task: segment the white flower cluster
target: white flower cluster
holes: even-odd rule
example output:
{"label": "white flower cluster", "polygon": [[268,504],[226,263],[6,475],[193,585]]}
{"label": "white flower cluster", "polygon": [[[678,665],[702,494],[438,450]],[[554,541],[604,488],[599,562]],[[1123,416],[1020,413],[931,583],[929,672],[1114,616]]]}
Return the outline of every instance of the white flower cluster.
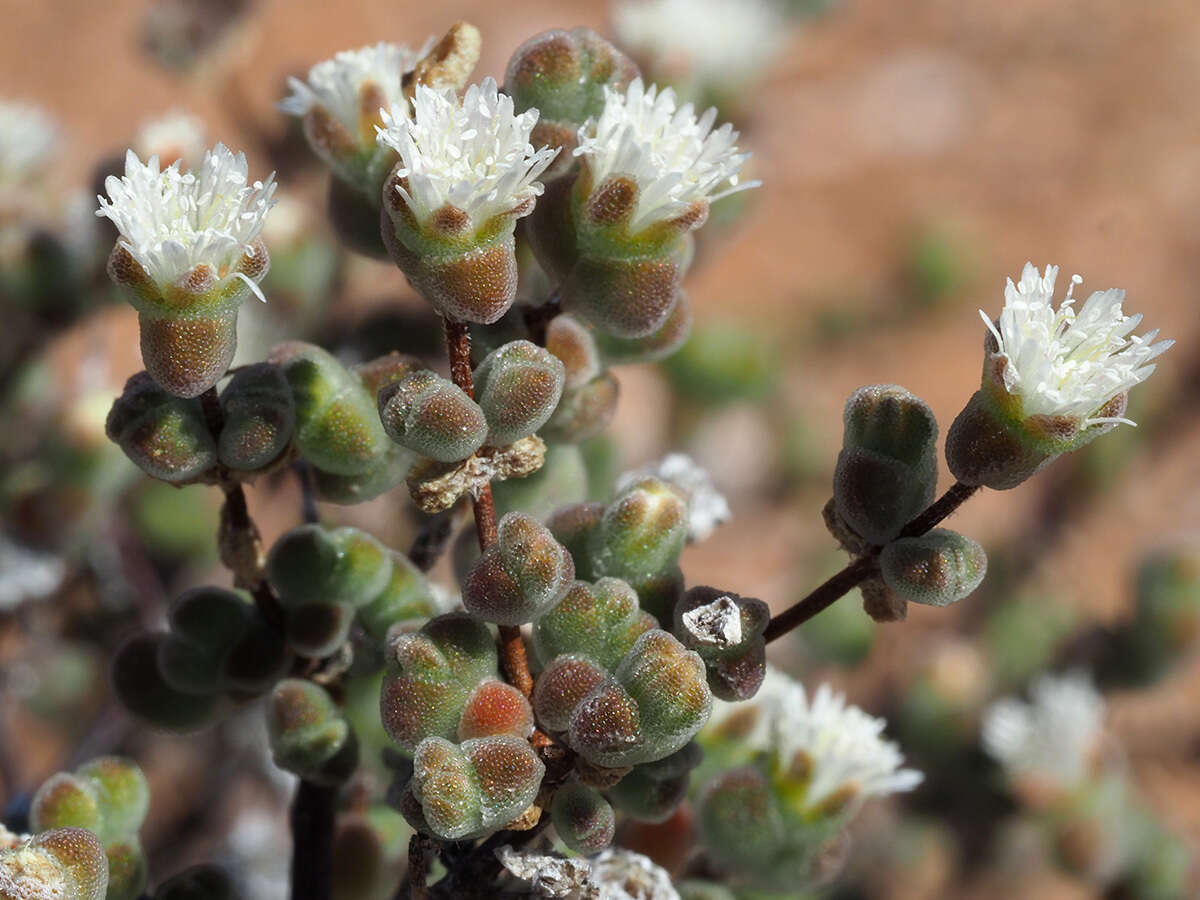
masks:
{"label": "white flower cluster", "polygon": [[19,187],[45,166],[57,148],[59,140],[58,129],[48,115],[37,107],[26,104],[0,101],[0,188]]}
{"label": "white flower cluster", "polygon": [[639,77],[624,92],[605,87],[605,107],[597,119],[588,121],[581,129],[575,154],[586,159],[595,185],[599,185],[612,175],[624,175],[634,180],[639,188],[636,207],[629,228],[635,232],[653,223],[681,216],[698,200],[712,202],[736,192],[758,186],[759,182],[739,182],[739,174],[750,154],[739,152],[736,145],[738,134],[728,123],[713,131],[717,110],[711,107],[698,118],[691,103],[678,106],[672,89],[646,88]]}
{"label": "white flower cluster", "polygon": [[721,730],[722,723],[744,715],[747,708],[756,708],[760,713],[749,733],[739,733],[738,742],[744,749],[768,751],[786,771],[799,754],[804,761],[809,775],[803,804],[812,809],[845,789],[853,792],[856,802],[914,789],[924,778],[920,772],[902,767],[904,757],[895,743],[882,737],[887,722],[845,702],[845,698],[823,683],[810,697],[803,685],[769,665],[763,685],[753,699],[739,704],[716,701],[707,729]]}
{"label": "white flower cluster", "polygon": [[1158,330],[1137,337],[1131,334],[1141,321],[1141,315],[1126,316],[1121,309],[1125,291],[1113,289],[1093,293],[1078,311],[1073,306],[1072,290],[1083,279],[1073,275],[1072,284],[1058,310],[1052,305],[1057,266],[1047,266],[1044,277],[1032,263],[1026,263],[1019,283],[1007,282],[1004,307],[996,325],[983,311],[979,312],[999,345],[999,353],[1008,360],[1003,373],[1005,389],[1021,399],[1023,415],[1065,416],[1080,420],[1082,426],[1120,422],[1134,424],[1127,419],[1094,416],[1108,401],[1146,379],[1156,368],[1150,361],[1174,344],[1169,340],[1154,342]]}
{"label": "white flower cluster", "polygon": [[782,51],[788,31],[780,5],[770,0],[625,0],[615,7],[613,20],[618,43],[658,74],[698,82],[702,85],[739,86],[755,81]]}
{"label": "white flower cluster", "polygon": [[1077,672],[1062,676],[1043,675],[1032,684],[1029,703],[1013,698],[1005,698],[995,702],[987,709],[982,726],[983,745],[987,752],[1002,765],[1010,777],[1035,776],[1063,788],[1073,787],[1085,778],[1102,731],[1105,703],[1086,675]]}
{"label": "white flower cluster", "polygon": [[342,124],[353,137],[370,143],[373,139],[378,108],[364,108],[364,88],[378,90],[381,107],[390,109],[396,106],[403,108],[407,105],[402,89],[402,79],[428,51],[433,41],[429,41],[416,53],[404,45],[383,42],[353,50],[339,52],[332,58],[311,67],[306,82],[293,77],[288,80],[292,94],[279,103],[279,108],[286,113],[303,118],[313,107],[320,107]]}
{"label": "white flower cluster", "polygon": [[616,489],[618,493],[646,477],[656,477],[678,488],[688,498],[688,541],[702,541],[711,535],[718,526],[729,521],[732,515],[728,502],[714,484],[711,475],[690,457],[681,453],[672,453],[655,462],[623,474],[619,480]]}
{"label": "white flower cluster", "polygon": [[460,102],[452,92],[417,86],[410,120],[406,106],[396,105],[384,113],[384,127],[377,129],[379,142],[395,149],[402,159],[396,175],[407,179],[407,188],[397,188],[417,219],[423,221],[448,204],[467,213],[476,228],[494,217],[528,205],[544,189],[538,180],[558,151],[547,147],[535,150],[528,140],[539,115],[535,109],[515,115],[512,98],[499,92],[495,80],[490,78],[469,87]]}
{"label": "white flower cluster", "polygon": [[[144,164],[132,150],[127,152],[124,177],[109,176],[105,183],[109,198],[99,197],[100,207],[96,214],[113,220],[121,235],[121,243],[160,287],[177,284],[188,277],[197,266],[209,266],[215,278],[223,278],[236,265],[262,230],[276,187],[273,174],[264,182],[248,183],[248,166],[244,153],[234,154],[222,144],[217,144],[194,171],[181,172],[178,163],[161,170],[156,156]],[[255,283],[237,272],[233,275],[242,279],[263,299]]]}

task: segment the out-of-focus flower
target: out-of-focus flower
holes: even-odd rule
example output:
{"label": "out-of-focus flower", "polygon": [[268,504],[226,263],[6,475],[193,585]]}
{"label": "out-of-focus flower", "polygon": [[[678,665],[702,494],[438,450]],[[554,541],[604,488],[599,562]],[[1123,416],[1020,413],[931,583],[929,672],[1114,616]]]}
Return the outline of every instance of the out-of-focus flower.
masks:
{"label": "out-of-focus flower", "polygon": [[236,317],[241,302],[250,292],[265,300],[257,285],[269,268],[269,254],[259,235],[274,201],[275,184],[273,174],[264,182],[249,182],[247,159],[220,144],[206,153],[198,168],[182,173],[178,162],[162,170],[155,156],[144,164],[132,150],[127,153],[124,177],[109,176],[105,184],[109,197],[100,197],[98,215],[110,218],[121,234],[109,260],[109,275],[122,287],[139,314],[143,357],[148,371],[163,388],[178,396],[189,397],[202,393],[225,373],[236,349]]}
{"label": "out-of-focus flower", "polygon": [[410,119],[407,105],[395,105],[385,113],[383,127],[377,128],[379,144],[393,148],[401,159],[384,186],[384,204],[394,228],[384,228],[384,239],[394,260],[437,311],[458,320],[488,324],[497,320],[514,302],[517,283],[513,236],[516,219],[529,213],[543,189],[538,179],[558,151],[552,148],[535,149],[528,140],[539,115],[535,109],[516,115],[511,97],[499,93],[494,78],[468,88],[461,102],[452,92],[417,86]]}
{"label": "out-of-focus flower", "polygon": [[1073,275],[1071,288],[1057,310],[1052,303],[1058,267],[1048,266],[1044,276],[1028,262],[1019,283],[1007,282],[1004,308],[995,324],[981,311],[989,329],[981,387],[954,423],[947,438],[947,459],[954,476],[965,483],[1004,489],[1019,484],[1059,454],[1074,450],[1121,423],[1134,424],[1124,416],[1130,389],[1154,372],[1153,360],[1172,345],[1172,340],[1155,341],[1157,330],[1141,336],[1131,334],[1141,321],[1141,315],[1126,316],[1122,308],[1125,291],[1113,289],[1093,293],[1079,310],[1075,310],[1071,291],[1083,279]]}
{"label": "out-of-focus flower", "polygon": [[139,158],[157,157],[163,165],[169,165],[179,161],[181,170],[187,170],[200,164],[206,151],[205,128],[203,121],[196,116],[180,110],[174,110],[163,115],[144,121],[134,137],[132,148]]}
{"label": "out-of-focus flower", "polygon": [[0,192],[23,186],[42,172],[56,151],[60,140],[59,132],[53,120],[41,109],[30,104],[0,101]]}
{"label": "out-of-focus flower", "polygon": [[1010,778],[1016,780],[1034,779],[1060,789],[1070,789],[1078,785],[1089,773],[1101,737],[1105,702],[1084,673],[1075,672],[1064,676],[1042,676],[1032,684],[1029,703],[1010,697],[994,702],[986,712],[982,728],[983,744],[988,753],[1001,764]]}
{"label": "out-of-focus flower", "polygon": [[771,0],[621,0],[614,9],[613,22],[619,45],[627,49],[655,78],[675,84],[687,97],[720,100],[756,84],[784,49],[788,29],[780,6]]}
{"label": "out-of-focus flower", "polygon": [[713,131],[717,110],[712,107],[698,117],[691,103],[678,106],[673,89],[645,86],[639,77],[624,91],[605,88],[605,107],[599,117],[583,125],[575,154],[585,160],[591,186],[599,188],[612,175],[632,177],[638,190],[628,229],[633,234],[653,224],[685,217],[698,203],[706,205],[732,193],[756,187],[760,181],[739,182],[738,174],[751,154],[737,151],[738,132],[727,123]]}
{"label": "out-of-focus flower", "polygon": [[716,487],[709,473],[686,454],[672,453],[657,461],[623,474],[618,481],[616,492],[621,492],[647,477],[656,477],[676,487],[686,495],[688,502],[688,539],[693,542],[704,540],[712,534],[718,526],[729,521],[732,515],[728,502],[725,497]]}
{"label": "out-of-focus flower", "polygon": [[47,596],[55,591],[62,582],[66,572],[63,560],[55,556],[36,552],[13,542],[0,535],[0,610],[11,610],[26,601]]}
{"label": "out-of-focus flower", "polygon": [[416,52],[404,45],[383,42],[353,50],[344,51],[311,67],[305,80],[289,78],[290,95],[278,105],[281,110],[302,120],[306,136],[313,150],[341,179],[363,191],[377,205],[380,186],[395,156],[376,142],[376,128],[383,123],[381,110],[392,110],[405,119],[408,114],[408,102],[403,93],[403,77],[412,71],[433,42],[429,41]]}

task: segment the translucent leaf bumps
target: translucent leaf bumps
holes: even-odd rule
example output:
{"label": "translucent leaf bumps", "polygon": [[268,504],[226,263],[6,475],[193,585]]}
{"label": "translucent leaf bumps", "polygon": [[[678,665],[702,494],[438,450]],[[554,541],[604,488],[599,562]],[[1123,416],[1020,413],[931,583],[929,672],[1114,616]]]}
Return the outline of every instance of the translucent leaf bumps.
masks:
{"label": "translucent leaf bumps", "polygon": [[652,630],[641,636],[610,678],[594,689],[572,712],[569,728],[569,744],[593,765],[612,768],[653,761],[669,755],[682,747],[705,723],[711,710],[712,698],[706,682],[704,664],[698,655],[687,650],[667,632]]}
{"label": "translucent leaf bumps", "polygon": [[0,896],[7,900],[104,900],[108,884],[108,865],[102,845],[92,833],[76,826],[46,831],[11,849],[0,851]]}
{"label": "translucent leaf bumps", "polygon": [[481,446],[488,433],[488,423],[480,406],[455,384],[431,371],[417,371],[386,387],[378,396],[379,416],[388,435],[392,440],[414,452],[441,462],[455,462],[467,458]]}
{"label": "translucent leaf bumps", "polygon": [[54,833],[49,829],[86,828],[103,844],[108,873],[107,900],[133,900],[141,895],[147,880],[146,860],[138,838],[149,804],[149,789],[142,771],[130,760],[117,757],[101,757],[83,765],[73,773],[60,772],[44,783],[35,795],[31,809],[31,825],[36,832]]}
{"label": "translucent leaf bumps", "polygon": [[545,526],[526,514],[513,512],[502,517],[497,529],[497,541],[485,551],[463,581],[463,603],[468,611],[484,620],[504,625],[517,625],[532,621],[550,610],[563,596],[574,575],[574,565],[570,555]]}
{"label": "translucent leaf bumps", "polygon": [[328,655],[346,639],[356,618],[372,637],[382,641],[391,625],[398,621],[431,615],[437,607],[426,580],[407,558],[390,550],[366,533],[350,527],[327,530],[318,525],[302,525],[284,534],[273,546],[267,562],[267,577],[285,609],[288,640],[298,652],[317,657]]}
{"label": "translucent leaf bumps", "polygon": [[446,840],[457,840],[479,836],[498,829],[522,814],[535,801],[545,767],[527,740],[510,735],[465,740],[460,746],[438,737],[425,738],[415,750],[410,791],[420,808],[424,822],[417,823],[425,831]]}
{"label": "translucent leaf bumps", "polygon": [[544,425],[556,408],[563,391],[565,380],[565,366],[555,355],[528,341],[520,340],[508,343],[489,354],[475,370],[475,395],[487,421],[487,441],[490,446],[501,446],[510,444],[537,431]]}
{"label": "translucent leaf bumps", "polygon": [[882,578],[888,588],[907,601],[935,606],[944,606],[962,599],[974,591],[984,579],[987,566],[986,554],[978,543],[951,530],[936,529],[922,536],[898,539],[885,547],[879,557]]}
{"label": "translucent leaf bumps", "polygon": [[120,446],[132,462],[150,476],[170,483],[181,484],[196,480],[216,465],[217,457],[216,447],[198,401],[176,397],[163,390],[145,371],[133,376],[127,381],[121,396],[115,401],[106,421],[106,432],[109,438]]}
{"label": "translucent leaf bumps", "polygon": [[657,761],[637,766],[608,791],[609,797],[617,808],[632,818],[643,822],[662,823],[671,817],[687,795],[691,771],[699,765],[704,753],[694,740],[669,756]]}
{"label": "translucent leaf bumps", "polygon": [[538,658],[548,664],[560,655],[577,653],[585,655],[607,669],[614,669],[642,634],[658,626],[654,617],[639,608],[637,595],[628,584],[616,578],[602,578],[593,584],[577,580],[572,584],[563,598],[551,611],[536,621],[533,630],[533,645]]}
{"label": "translucent leaf bumps", "polygon": [[220,397],[225,422],[218,439],[218,451],[221,462],[232,470],[255,471],[265,467],[280,457],[291,441],[296,419],[290,387],[281,369],[270,363],[259,363],[239,369]]}
{"label": "translucent leaf bumps", "polygon": [[267,712],[268,735],[274,760],[279,767],[319,784],[338,784],[346,780],[357,767],[358,757],[357,742],[347,720],[324,688],[313,682],[300,679],[286,679],[278,684],[272,693]]}
{"label": "translucent leaf bumps", "polygon": [[569,782],[556,790],[551,805],[551,817],[558,835],[569,848],[583,854],[600,852],[611,844],[615,831],[615,816],[612,807],[598,791],[578,782]]}
{"label": "translucent leaf bumps", "polygon": [[896,537],[904,526],[932,502],[936,487],[936,453],[937,421],[923,400],[895,385],[878,385],[858,389],[848,400],[844,412],[845,432],[843,449],[839,455],[834,478],[834,501],[837,514],[850,529],[869,544],[882,545]]}
{"label": "translucent leaf bumps", "polygon": [[494,636],[483,623],[465,614],[447,614],[430,620],[419,632],[395,635],[390,641],[387,652],[388,666],[381,691],[381,717],[385,729],[393,741],[411,752],[425,737],[455,738],[470,695],[481,681],[496,677],[498,660]]}

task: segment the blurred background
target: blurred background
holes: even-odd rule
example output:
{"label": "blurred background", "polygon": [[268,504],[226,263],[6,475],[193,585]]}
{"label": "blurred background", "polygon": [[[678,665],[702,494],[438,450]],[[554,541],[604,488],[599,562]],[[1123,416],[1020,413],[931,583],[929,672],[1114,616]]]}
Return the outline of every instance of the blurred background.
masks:
{"label": "blurred background", "polygon": [[[229,582],[214,553],[218,491],[151,483],[104,437],[104,417],[125,379],[140,368],[135,314],[109,287],[102,267],[114,235],[91,214],[105,174],[118,170],[125,147],[187,160],[218,140],[245,151],[257,178],[276,169],[281,199],[264,233],[273,258],[265,305],[245,304],[238,361],[258,360],[276,340],[303,337],[359,360],[396,348],[439,358],[437,322],[395,269],[340,249],[323,218],[326,175],[277,104],[287,79],[337,51],[383,40],[418,45],[462,17],[483,30],[482,75],[500,76],[515,46],[545,28],[587,25],[617,40],[649,74],[735,122],[762,188],[722,201],[704,231],[687,284],[696,321],[688,345],[667,363],[619,368],[621,402],[610,438],[585,448],[592,472],[611,475],[680,449],[707,467],[731,504],[733,520],[683,555],[688,584],[716,584],[785,608],[843,563],[820,520],[842,436],[841,409],[849,392],[864,384],[897,382],[927,400],[945,428],[978,385],[983,331],[977,309],[995,313],[1026,259],[1084,276],[1083,290],[1125,287],[1128,309],[1178,342],[1129,406],[1140,428],[1121,428],[1010,493],[982,492],[950,523],[985,546],[992,566],[980,591],[951,609],[911,608],[907,623],[876,625],[853,595],[772,648],[777,665],[811,685],[827,679],[888,726],[927,784],[911,796],[870,809],[837,896],[920,898],[1009,896],[1015,885],[1034,897],[1197,897],[1193,858],[1200,845],[1200,674],[1192,644],[1200,629],[1200,325],[1196,312],[1200,253],[1200,11],[1193,2],[880,0],[799,0],[764,9],[748,0],[719,23],[686,13],[687,0],[659,21],[592,0],[484,2],[181,0],[109,2],[0,0],[0,101],[40,107],[46,122],[0,122],[38,156],[0,175],[0,373],[4,419],[0,432],[0,807],[12,825],[42,778],[94,755],[118,750],[139,758],[156,789],[145,839],[154,874],[214,856],[256,876],[250,897],[281,897],[290,777],[273,770],[248,715],[188,741],[141,731],[107,696],[104,662],[127,633],[161,622],[166,601],[190,585]],[[1155,824],[1169,837],[1183,893],[1155,893],[1103,870],[1103,834],[1046,835],[979,743],[981,710],[1046,669],[1089,670],[1106,695],[1106,745]],[[1112,637],[1136,627],[1148,604],[1146,568],[1167,559],[1183,611],[1151,666],[1114,658]],[[364,526],[393,546],[406,546],[416,522],[407,498],[393,495],[355,507],[325,507],[326,519]],[[249,506],[267,541],[297,522],[297,485],[282,476],[252,487]],[[402,829],[379,811],[379,828]]]}

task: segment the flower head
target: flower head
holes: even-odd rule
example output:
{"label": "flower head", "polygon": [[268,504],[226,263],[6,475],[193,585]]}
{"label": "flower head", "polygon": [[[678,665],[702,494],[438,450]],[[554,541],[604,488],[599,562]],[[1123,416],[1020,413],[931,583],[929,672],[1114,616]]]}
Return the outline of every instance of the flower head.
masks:
{"label": "flower head", "polygon": [[646,88],[639,77],[624,92],[606,86],[604,112],[581,127],[576,155],[586,159],[593,185],[600,186],[613,174],[632,178],[638,189],[636,204],[629,226],[634,233],[649,225],[685,215],[696,202],[709,203],[736,192],[758,186],[759,182],[739,182],[738,175],[750,154],[738,152],[736,144],[738,133],[727,123],[713,131],[717,110],[712,107],[698,118],[691,103],[678,107],[672,89]]}
{"label": "flower head", "polygon": [[377,195],[380,183],[394,157],[381,151],[375,139],[375,130],[382,120],[381,110],[388,109],[404,118],[409,114],[408,103],[403,91],[403,78],[412,71],[431,46],[431,40],[415,53],[404,45],[383,42],[353,50],[343,51],[311,68],[305,81],[295,78],[288,79],[292,94],[278,105],[281,110],[304,120],[306,135],[315,152],[344,180]]}
{"label": "flower head", "polygon": [[[713,713],[706,730],[710,735],[731,727],[738,727],[737,740],[744,750],[767,750],[783,780],[799,779],[804,785],[801,802],[806,810],[816,810],[829,803],[835,806],[913,789],[924,779],[920,772],[901,767],[905,759],[897,745],[881,736],[887,722],[845,702],[845,698],[823,683],[810,697],[803,685],[768,665],[765,682],[752,700],[736,704],[715,701]],[[747,708],[758,710],[759,716],[748,722],[745,715]]]}
{"label": "flower head", "polygon": [[[276,186],[273,173],[265,182],[249,182],[245,154],[234,154],[222,144],[217,144],[194,170],[182,173],[177,162],[162,170],[156,156],[144,164],[132,150],[127,152],[124,177],[109,176],[104,185],[110,197],[98,197],[100,207],[96,214],[113,220],[121,235],[118,246],[128,252],[160,291],[211,280],[214,288],[225,286],[227,279],[239,279],[263,300],[254,279],[243,272],[242,259],[266,252],[257,240],[272,205]],[[257,278],[266,273],[263,264]]]}
{"label": "flower head", "polygon": [[983,743],[987,752],[1000,763],[1011,778],[1034,777],[1063,788],[1073,787],[1085,778],[1101,734],[1104,714],[1104,702],[1086,675],[1076,672],[1063,676],[1042,676],[1032,684],[1029,703],[1013,698],[1004,698],[992,704],[986,712],[982,728]]}
{"label": "flower head", "polygon": [[32,105],[0,101],[0,189],[21,187],[23,183],[43,170],[58,146],[59,132],[53,121],[39,108]]}
{"label": "flower head", "polygon": [[496,81],[490,78],[469,87],[460,102],[452,92],[417,86],[413,102],[412,119],[407,116],[407,107],[397,104],[383,114],[383,127],[377,128],[378,143],[393,148],[400,156],[396,189],[418,222],[423,223],[448,206],[465,213],[474,231],[500,215],[525,215],[543,190],[538,178],[558,152],[549,148],[534,149],[528,139],[539,115],[535,109],[516,115],[511,97],[499,93]]}
{"label": "flower head", "polygon": [[656,73],[673,80],[692,82],[702,89],[732,84],[738,86],[754,81],[778,55],[783,46],[786,29],[780,6],[770,0],[622,0],[614,10],[614,27],[619,43]]}
{"label": "flower head", "polygon": [[1122,309],[1124,290],[1111,289],[1093,293],[1079,310],[1075,310],[1071,291],[1083,279],[1074,275],[1066,297],[1056,310],[1052,302],[1058,267],[1048,266],[1043,277],[1032,263],[1026,263],[1019,283],[1007,282],[1004,307],[996,324],[980,311],[998,346],[993,355],[1003,358],[1002,378],[1004,390],[1020,399],[1022,416],[1059,416],[1078,420],[1082,427],[1120,422],[1134,424],[1124,417],[1097,415],[1108,403],[1148,377],[1156,367],[1150,362],[1174,343],[1169,340],[1154,342],[1158,330],[1139,336],[1130,334],[1142,320],[1140,315],[1126,316]]}

